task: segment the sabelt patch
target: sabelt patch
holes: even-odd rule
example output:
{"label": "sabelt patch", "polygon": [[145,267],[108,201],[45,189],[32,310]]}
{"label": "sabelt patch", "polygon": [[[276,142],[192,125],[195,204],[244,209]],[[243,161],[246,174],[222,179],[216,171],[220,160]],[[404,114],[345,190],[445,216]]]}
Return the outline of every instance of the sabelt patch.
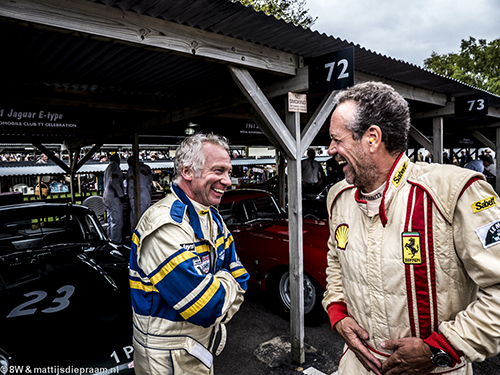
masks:
{"label": "sabelt patch", "polygon": [[488,224],[476,230],[476,233],[480,240],[484,248],[490,247],[500,242],[500,220],[493,222]]}
{"label": "sabelt patch", "polygon": [[496,199],[495,195],[490,197],[473,203],[472,206],[473,213],[476,213],[489,208],[493,207],[497,205]]}
{"label": "sabelt patch", "polygon": [[337,248],[342,251],[345,251],[348,243],[349,226],[345,223],[343,223],[338,225],[335,231],[335,237],[337,244]]}
{"label": "sabelt patch", "polygon": [[403,260],[404,264],[422,264],[422,257],[420,237],[420,232],[402,232],[402,242]]}
{"label": "sabelt patch", "polygon": [[396,173],[392,179],[392,183],[393,183],[395,187],[398,187],[403,178],[408,166],[408,163],[405,161]]}

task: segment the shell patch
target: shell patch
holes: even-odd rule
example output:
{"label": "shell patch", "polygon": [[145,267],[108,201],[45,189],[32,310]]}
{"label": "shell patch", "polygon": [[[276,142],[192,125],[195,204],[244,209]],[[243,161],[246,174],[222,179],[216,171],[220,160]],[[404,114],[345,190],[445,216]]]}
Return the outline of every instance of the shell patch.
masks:
{"label": "shell patch", "polygon": [[476,233],[480,240],[484,248],[487,248],[492,246],[499,242],[500,242],[500,220],[493,222],[488,224],[476,230]]}
{"label": "shell patch", "polygon": [[349,226],[345,223],[343,223],[338,225],[335,231],[335,237],[337,244],[337,248],[342,251],[345,251],[348,243]]}

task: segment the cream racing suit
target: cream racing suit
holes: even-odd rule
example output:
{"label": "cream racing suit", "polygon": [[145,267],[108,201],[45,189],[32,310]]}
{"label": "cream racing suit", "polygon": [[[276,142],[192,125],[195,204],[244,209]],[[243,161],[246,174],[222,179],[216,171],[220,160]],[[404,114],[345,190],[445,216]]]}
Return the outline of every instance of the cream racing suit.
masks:
{"label": "cream racing suit", "polygon": [[[500,330],[500,210],[496,193],[479,173],[449,165],[412,163],[403,153],[395,163],[388,177],[378,213],[369,218],[366,209],[366,201],[361,200],[360,191],[343,181],[331,188],[327,200],[330,222],[330,232],[327,275],[327,285],[323,305],[329,314],[332,326],[346,316],[351,316],[370,334],[366,345],[383,363],[392,352],[379,346],[382,341],[410,337],[420,337],[431,346],[441,348],[453,356],[454,368],[436,368],[432,373],[472,374],[471,361],[480,361],[499,352]],[[368,373],[357,359],[352,351],[347,350],[340,362],[339,375]]]}
{"label": "cream racing suit", "polygon": [[[196,211],[193,204],[178,186],[172,184],[173,192],[151,207],[141,218],[133,235],[130,268],[130,281],[133,312],[135,371],[136,375],[197,374],[213,374],[212,351],[222,350],[222,346],[214,345],[217,333],[224,333],[221,343],[225,340],[225,329],[222,323],[229,321],[241,305],[249,276],[236,255],[232,236],[214,207],[203,211]],[[200,220],[201,215],[209,215],[209,220]]]}

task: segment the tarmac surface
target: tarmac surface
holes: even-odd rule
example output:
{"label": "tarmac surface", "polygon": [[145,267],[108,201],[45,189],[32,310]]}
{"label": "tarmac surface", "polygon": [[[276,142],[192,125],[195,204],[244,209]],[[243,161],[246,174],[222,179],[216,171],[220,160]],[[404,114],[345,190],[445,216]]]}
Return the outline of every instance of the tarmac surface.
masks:
{"label": "tarmac surface", "polygon": [[[249,284],[244,303],[239,311],[227,325],[228,336],[225,349],[214,361],[215,375],[337,375],[338,362],[341,356],[344,343],[340,335],[332,330],[326,315],[324,319],[314,326],[305,326],[305,364],[292,363],[290,349],[290,321],[270,308],[264,293],[253,285]],[[473,363],[474,375],[500,375],[500,355],[484,360],[484,362]]]}
{"label": "tarmac surface", "polygon": [[343,341],[341,337],[332,330],[326,316],[315,326],[305,326],[305,363],[299,365],[291,361],[289,334],[290,336],[290,321],[270,308],[265,295],[261,290],[250,284],[243,304],[240,310],[226,326],[228,331],[226,347],[222,353],[214,360],[215,375],[233,375],[302,374],[311,375],[336,374],[339,359],[342,353]]}

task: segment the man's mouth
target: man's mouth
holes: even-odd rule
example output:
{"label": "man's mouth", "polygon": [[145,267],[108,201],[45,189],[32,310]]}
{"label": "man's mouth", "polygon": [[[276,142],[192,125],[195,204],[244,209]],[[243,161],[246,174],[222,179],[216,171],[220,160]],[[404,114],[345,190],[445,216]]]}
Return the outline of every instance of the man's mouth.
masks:
{"label": "man's mouth", "polygon": [[220,194],[224,194],[225,190],[217,189],[218,188],[213,188],[211,189],[215,191],[215,192]]}
{"label": "man's mouth", "polygon": [[336,161],[337,161],[339,165],[343,165],[347,163],[346,159],[345,159],[342,157],[338,155],[336,157]]}

